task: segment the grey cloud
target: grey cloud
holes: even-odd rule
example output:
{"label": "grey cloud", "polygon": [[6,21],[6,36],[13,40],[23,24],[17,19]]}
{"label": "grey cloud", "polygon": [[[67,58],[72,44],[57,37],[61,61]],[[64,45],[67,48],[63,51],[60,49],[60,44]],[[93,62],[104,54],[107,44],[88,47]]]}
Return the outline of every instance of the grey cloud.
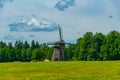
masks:
{"label": "grey cloud", "polygon": [[12,2],[14,0],[0,0],[0,8],[3,8],[5,3],[8,2]]}
{"label": "grey cloud", "polygon": [[31,34],[32,35],[27,35],[30,37],[35,37],[35,35]]}
{"label": "grey cloud", "polygon": [[6,40],[20,40],[21,41],[25,39],[25,37],[24,36],[12,35],[7,35],[4,37],[2,37]]}
{"label": "grey cloud", "polygon": [[75,4],[75,0],[61,0],[57,2],[55,6],[55,8],[56,8],[61,11],[63,11],[71,6],[74,6]]}

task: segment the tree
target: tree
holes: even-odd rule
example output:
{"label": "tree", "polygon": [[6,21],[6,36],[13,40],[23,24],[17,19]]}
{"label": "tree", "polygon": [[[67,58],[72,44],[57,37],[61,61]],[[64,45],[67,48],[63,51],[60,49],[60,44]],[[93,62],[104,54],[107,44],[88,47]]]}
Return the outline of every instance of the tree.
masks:
{"label": "tree", "polygon": [[100,57],[100,52],[101,46],[102,46],[105,39],[105,35],[104,35],[101,33],[97,33],[93,36],[92,41],[90,53],[90,57],[91,55],[92,60],[101,60]]}
{"label": "tree", "polygon": [[[71,61],[71,60],[76,60],[77,58],[76,58],[77,56],[74,55],[75,52],[75,45],[74,44],[70,44],[65,48],[66,60]],[[74,56],[73,56],[74,55]]]}
{"label": "tree", "polygon": [[8,43],[8,48],[12,49],[13,47],[11,42]]}
{"label": "tree", "polygon": [[35,42],[36,41],[32,40],[31,45],[31,49],[35,49],[36,45],[35,47]]}
{"label": "tree", "polygon": [[82,40],[81,39],[80,50],[79,54],[80,60],[88,60],[88,56],[90,56],[89,53],[90,55],[91,44],[92,40],[91,42],[93,35],[93,33],[91,32],[87,32],[85,33],[87,34],[83,35],[83,39]]}
{"label": "tree", "polygon": [[15,44],[15,48],[21,49],[23,44],[21,41],[16,41]]}
{"label": "tree", "polygon": [[6,46],[6,44],[1,41],[0,44],[0,48],[2,48]]}
{"label": "tree", "polygon": [[116,60],[118,55],[119,55],[118,45],[119,43],[120,37],[120,33],[119,32],[114,30],[115,31],[111,31],[107,36],[106,45],[106,49],[109,56],[108,59],[112,60]]}
{"label": "tree", "polygon": [[5,49],[4,48],[0,48],[0,62],[5,62],[6,60]]}
{"label": "tree", "polygon": [[25,62],[27,58],[26,51],[26,49],[24,47],[21,51],[21,61],[24,61]]}
{"label": "tree", "polygon": [[26,49],[30,47],[27,41],[25,41],[23,45],[23,49],[24,48]]}
{"label": "tree", "polygon": [[32,60],[35,61],[39,61],[44,60],[44,56],[45,57],[42,51],[38,48],[37,48],[33,50],[32,53]]}
{"label": "tree", "polygon": [[36,41],[35,48],[39,48],[40,46],[38,42],[39,41]]}
{"label": "tree", "polygon": [[26,54],[27,56],[26,61],[31,61],[32,54],[31,49],[32,48],[27,48],[26,50]]}

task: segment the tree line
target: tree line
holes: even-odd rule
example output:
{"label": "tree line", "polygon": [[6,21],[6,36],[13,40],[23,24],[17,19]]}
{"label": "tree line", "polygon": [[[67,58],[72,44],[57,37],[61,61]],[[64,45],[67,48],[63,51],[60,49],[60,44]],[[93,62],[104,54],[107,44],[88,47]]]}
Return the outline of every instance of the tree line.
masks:
{"label": "tree line", "polygon": [[50,59],[51,59],[52,54],[53,50],[53,49],[52,47],[48,47],[46,44],[44,47],[36,41],[36,43],[33,39],[30,45],[26,40],[25,42],[17,41],[15,42],[14,47],[10,41],[8,44],[7,44],[1,41],[0,44],[0,62],[8,62],[19,61],[23,62],[38,61],[43,61],[45,58]]}
{"label": "tree line", "polygon": [[77,39],[77,43],[74,45],[68,45],[70,46],[66,48],[67,58],[69,60],[76,60],[89,61],[93,61],[97,60],[98,61],[113,60],[120,60],[120,32],[114,30],[110,32],[106,35],[102,34],[103,33],[98,33],[94,34],[91,32],[86,32],[81,38]]}
{"label": "tree line", "polygon": [[[120,60],[120,32],[113,30],[106,35],[101,33],[97,33],[93,34],[92,32],[86,32],[83,36],[78,39],[77,40],[76,44],[71,44],[66,46],[65,49],[66,60],[69,61],[93,61],[98,60],[96,61],[113,60]],[[32,40],[31,44],[26,41],[22,42],[20,41],[16,41],[13,47],[13,45],[10,41],[7,45],[5,42],[1,41],[0,44],[0,62],[7,62],[20,61],[24,62],[37,61],[44,61],[42,60],[47,59],[51,60],[52,55],[54,48],[52,47],[46,46],[48,45],[43,46],[42,44],[39,44],[39,42]]]}

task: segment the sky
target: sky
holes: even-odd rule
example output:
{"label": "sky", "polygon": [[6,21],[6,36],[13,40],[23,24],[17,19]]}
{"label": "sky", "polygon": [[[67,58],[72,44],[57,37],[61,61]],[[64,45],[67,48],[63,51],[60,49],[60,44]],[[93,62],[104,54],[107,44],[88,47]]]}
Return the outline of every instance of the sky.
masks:
{"label": "sky", "polygon": [[92,33],[100,32],[106,34],[113,30],[115,30],[120,31],[120,4],[120,0],[0,0],[0,41],[8,42],[12,42],[13,43],[17,40],[24,41],[26,40],[30,42],[33,40],[40,42],[40,43],[47,42],[59,41],[59,37],[58,28],[61,27],[62,29],[63,34],[63,38],[66,42],[75,43],[77,39],[81,37],[87,32],[94,32]]}

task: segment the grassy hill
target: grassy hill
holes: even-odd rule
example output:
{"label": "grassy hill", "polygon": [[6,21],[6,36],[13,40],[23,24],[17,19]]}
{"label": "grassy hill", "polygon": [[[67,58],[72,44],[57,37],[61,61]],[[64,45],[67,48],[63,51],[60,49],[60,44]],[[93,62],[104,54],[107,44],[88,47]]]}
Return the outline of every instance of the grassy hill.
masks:
{"label": "grassy hill", "polygon": [[20,62],[6,63],[0,63],[0,80],[120,80],[120,61],[90,61],[84,61],[76,62],[72,61],[74,62],[31,62],[27,63],[23,62],[24,63]]}

